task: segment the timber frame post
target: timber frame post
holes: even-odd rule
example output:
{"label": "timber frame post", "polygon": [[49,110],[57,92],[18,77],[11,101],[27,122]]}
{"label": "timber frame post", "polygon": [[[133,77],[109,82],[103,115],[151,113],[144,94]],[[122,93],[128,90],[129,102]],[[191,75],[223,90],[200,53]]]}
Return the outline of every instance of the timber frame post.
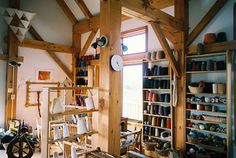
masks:
{"label": "timber frame post", "polygon": [[[7,66],[7,71],[6,69],[7,74],[6,81],[7,79],[6,86],[6,97],[5,116],[5,127],[8,127],[8,122],[11,118],[11,111],[13,110],[13,119],[16,118],[16,108],[17,90],[17,68],[16,66],[13,71],[13,68],[13,67],[9,65],[9,61],[8,59]],[[17,59],[18,57],[18,48],[19,44],[18,40],[10,28],[8,32],[9,34],[8,49],[9,55],[9,59]],[[20,0],[10,0],[9,2],[9,6],[12,8],[19,9],[20,7]],[[13,96],[12,96],[11,91],[15,91],[14,92]],[[12,83],[14,83],[13,87],[12,88]],[[12,98],[10,97],[14,97],[13,101]],[[13,74],[14,72],[14,76],[13,78]]]}
{"label": "timber frame post", "polygon": [[101,48],[100,61],[100,65],[99,102],[104,104],[102,106],[100,103],[100,109],[98,119],[99,120],[98,125],[98,141],[100,146],[103,151],[106,151],[112,154],[119,155],[120,153],[120,124],[122,100],[122,77],[121,72],[116,72],[111,70],[110,65],[110,59],[112,55],[121,55],[120,37],[121,27],[121,0],[100,0],[100,23],[103,25],[100,25],[100,34],[108,37],[109,41],[107,46]]}
{"label": "timber frame post", "polygon": [[175,33],[175,37],[177,38],[178,42],[174,47],[177,53],[178,51],[180,70],[181,68],[180,77],[177,81],[178,88],[177,90],[178,98],[178,102],[176,107],[175,108],[175,118],[174,123],[175,129],[174,128],[175,137],[174,135],[175,140],[174,144],[175,144],[176,149],[185,150],[186,134],[185,125],[187,124],[185,123],[186,111],[185,113],[186,107],[185,103],[186,97],[186,82],[185,63],[186,45],[188,34],[188,24],[189,26],[188,19],[189,16],[188,11],[188,0],[176,0],[175,3],[175,18],[179,19],[183,21],[183,30],[184,31]]}

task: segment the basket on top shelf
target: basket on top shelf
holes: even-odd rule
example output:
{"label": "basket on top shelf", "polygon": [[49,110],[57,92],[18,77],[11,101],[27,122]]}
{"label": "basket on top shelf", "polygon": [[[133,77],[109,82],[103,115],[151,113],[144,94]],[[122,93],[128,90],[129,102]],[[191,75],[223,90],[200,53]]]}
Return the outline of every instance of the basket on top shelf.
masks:
{"label": "basket on top shelf", "polygon": [[203,115],[202,116],[205,121],[209,121],[222,123],[226,123],[226,117],[217,116]]}
{"label": "basket on top shelf", "polygon": [[195,93],[193,94],[202,93],[203,92],[205,85],[205,83],[201,81],[197,83],[191,83],[188,87],[190,91],[190,93]]}

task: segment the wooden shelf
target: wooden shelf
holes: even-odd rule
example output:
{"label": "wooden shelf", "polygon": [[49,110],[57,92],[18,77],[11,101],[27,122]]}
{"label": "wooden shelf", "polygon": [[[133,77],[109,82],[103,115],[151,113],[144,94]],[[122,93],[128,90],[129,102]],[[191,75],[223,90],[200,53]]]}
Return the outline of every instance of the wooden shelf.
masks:
{"label": "wooden shelf", "polygon": [[170,78],[170,76],[168,75],[161,75],[157,76],[143,76],[143,78]]}
{"label": "wooden shelf", "polygon": [[88,67],[86,66],[82,67],[76,67],[76,70],[88,69]]}
{"label": "wooden shelf", "polygon": [[215,112],[202,110],[190,109],[186,109],[187,111],[198,112],[208,113],[215,114],[225,115],[228,113],[220,112]]}
{"label": "wooden shelf", "polygon": [[214,96],[218,96],[221,97],[219,96],[225,97],[227,95],[225,94],[220,94],[206,93],[186,93],[189,95],[201,95]]}
{"label": "wooden shelf", "polygon": [[172,140],[168,139],[167,139],[155,136],[148,135],[144,135],[145,137],[149,137],[161,140],[170,142]]}
{"label": "wooden shelf", "polygon": [[153,60],[145,60],[142,62],[164,62],[169,61],[165,58],[161,59]]}
{"label": "wooden shelf", "polygon": [[158,126],[146,125],[144,124],[143,126],[151,127],[165,130],[170,131],[172,129],[160,127]]}
{"label": "wooden shelf", "polygon": [[216,147],[202,144],[196,144],[188,142],[185,143],[187,144],[197,146],[202,147],[206,149],[211,150],[222,153],[226,153],[227,152],[223,149],[225,148]]}
{"label": "wooden shelf", "polygon": [[49,138],[49,142],[52,143],[54,143],[58,141],[73,141],[75,138],[87,136],[95,134],[99,134],[97,133],[99,132],[94,130],[83,134],[71,134],[69,137],[63,138],[56,140],[51,140],[51,138]]}
{"label": "wooden shelf", "polygon": [[187,121],[196,122],[208,123],[215,124],[221,124],[225,125],[227,123],[216,122],[210,121],[200,120],[190,119],[186,119]]}
{"label": "wooden shelf", "polygon": [[218,53],[211,53],[203,54],[197,55],[199,54],[189,55],[185,57],[187,58],[199,58],[206,57],[217,56],[221,56],[226,55],[226,52],[222,52]]}
{"label": "wooden shelf", "polygon": [[224,103],[214,103],[200,102],[188,102],[186,103],[197,104],[210,105],[227,105]]}
{"label": "wooden shelf", "polygon": [[188,71],[185,73],[190,74],[195,74],[208,73],[226,73],[226,70],[210,70],[212,71],[208,70],[210,71]]}
{"label": "wooden shelf", "polygon": [[88,78],[88,76],[76,76],[76,78]]}
{"label": "wooden shelf", "polygon": [[185,127],[188,129],[197,131],[210,133],[223,135],[226,136],[226,133],[222,133],[211,131],[198,129],[190,127]]}
{"label": "wooden shelf", "polygon": [[143,88],[143,90],[156,91],[170,91],[170,89],[163,89],[149,88]]}
{"label": "wooden shelf", "polygon": [[63,113],[53,114],[49,114],[50,117],[61,116],[69,115],[73,115],[74,113],[74,115],[79,114],[85,114],[94,112],[98,112],[100,110],[96,109],[88,110],[85,108],[81,109],[71,110],[66,111]]}
{"label": "wooden shelf", "polygon": [[170,104],[170,102],[156,102],[148,101],[144,101],[144,103],[157,104]]}
{"label": "wooden shelf", "polygon": [[170,118],[172,117],[160,115],[150,114],[146,114],[144,113],[143,115],[156,117],[161,117],[166,118]]}

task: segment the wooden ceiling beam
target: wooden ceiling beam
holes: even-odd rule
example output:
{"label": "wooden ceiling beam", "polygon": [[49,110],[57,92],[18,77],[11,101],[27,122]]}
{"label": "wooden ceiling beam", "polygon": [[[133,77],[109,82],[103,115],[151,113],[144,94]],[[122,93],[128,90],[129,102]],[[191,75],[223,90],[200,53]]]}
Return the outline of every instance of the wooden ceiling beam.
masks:
{"label": "wooden ceiling beam", "polygon": [[71,22],[72,24],[76,24],[77,23],[77,19],[71,11],[69,7],[67,5],[64,0],[56,0],[58,4],[61,8],[65,14]]}
{"label": "wooden ceiling beam", "polygon": [[50,51],[66,53],[72,54],[73,52],[73,50],[71,46],[64,45],[60,44],[50,43],[45,41],[39,40],[41,39],[37,40],[29,39],[24,39],[24,41],[19,45],[22,47],[27,47],[32,48],[45,50]]}
{"label": "wooden ceiling beam", "polygon": [[187,46],[189,46],[203,30],[210,22],[215,16],[224,5],[227,1],[228,0],[217,0],[213,6],[211,8],[201,20],[192,31],[189,36],[187,43]]}
{"label": "wooden ceiling beam", "polygon": [[138,18],[139,19],[150,22],[151,21],[158,22],[162,25],[166,25],[165,26],[177,31],[183,31],[183,22],[180,20],[158,9],[152,9],[149,7],[146,8],[146,10],[143,6],[143,2],[139,0],[135,0],[129,1],[125,0],[121,0],[122,4],[122,14],[132,17]]}
{"label": "wooden ceiling beam", "polygon": [[98,29],[94,30],[92,30],[83,48],[80,54],[79,53],[80,57],[85,55],[92,42],[98,31]]}
{"label": "wooden ceiling beam", "polygon": [[[24,40],[23,45],[27,47],[27,46],[40,49],[46,48],[43,50],[46,50],[51,58],[57,63],[57,64],[72,81],[73,79],[72,72],[70,72],[70,71],[57,56],[55,52],[65,52],[68,48],[70,49],[70,53],[72,53],[72,48],[67,46],[66,48],[64,45],[57,45],[50,43],[44,41],[43,39],[35,29],[31,26],[31,29],[29,29],[30,33],[38,40]],[[42,41],[39,41],[40,40]]]}
{"label": "wooden ceiling beam", "polygon": [[75,1],[83,13],[87,19],[91,18],[94,16],[92,14],[87,7],[83,0],[75,0]]}
{"label": "wooden ceiling beam", "polygon": [[[80,34],[84,33],[89,32],[98,28],[100,28],[100,15],[96,15],[98,16],[95,16],[89,19],[82,20],[77,23],[74,28],[74,32],[76,33],[80,33]],[[124,15],[122,17],[122,21],[124,21],[129,19],[131,18]]]}
{"label": "wooden ceiling beam", "polygon": [[176,60],[168,43],[159,24],[155,22],[150,22],[151,25],[154,31],[154,32],[158,39],[165,53],[166,57],[170,63],[171,67],[173,70],[175,74],[179,79],[180,75],[180,69],[178,64]]}
{"label": "wooden ceiling beam", "polygon": [[10,59],[8,55],[0,54],[0,60],[5,60],[6,61],[10,60],[14,60],[18,62],[23,62],[24,61],[24,57],[20,56],[16,57],[11,57]]}
{"label": "wooden ceiling beam", "polygon": [[150,1],[151,8],[152,7],[156,9],[161,9],[169,7],[174,5],[174,0],[154,0]]}

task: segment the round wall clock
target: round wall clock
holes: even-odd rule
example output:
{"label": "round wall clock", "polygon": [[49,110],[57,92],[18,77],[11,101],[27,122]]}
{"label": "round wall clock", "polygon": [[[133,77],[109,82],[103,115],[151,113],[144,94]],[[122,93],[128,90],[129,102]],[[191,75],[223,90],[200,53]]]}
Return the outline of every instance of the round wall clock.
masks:
{"label": "round wall clock", "polygon": [[111,58],[111,66],[114,71],[121,71],[123,68],[123,60],[121,56],[119,55],[113,55]]}

